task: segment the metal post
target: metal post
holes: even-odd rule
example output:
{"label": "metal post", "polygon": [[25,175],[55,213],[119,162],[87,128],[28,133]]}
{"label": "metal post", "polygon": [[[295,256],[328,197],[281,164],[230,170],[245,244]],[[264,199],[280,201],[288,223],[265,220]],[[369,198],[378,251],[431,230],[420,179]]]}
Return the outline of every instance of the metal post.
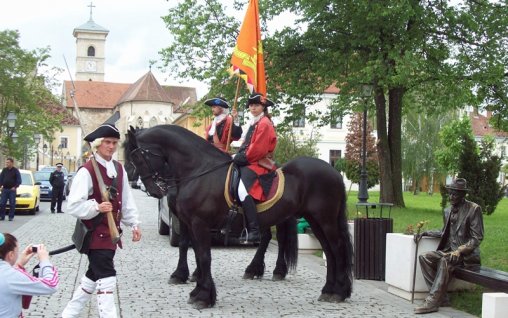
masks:
{"label": "metal post", "polygon": [[366,157],[367,153],[366,149],[367,145],[366,146],[367,140],[367,105],[364,106],[363,118],[362,141],[362,166],[361,170],[359,188],[358,199],[360,203],[366,203],[369,197],[368,193],[368,189],[367,182],[368,178],[366,166]]}

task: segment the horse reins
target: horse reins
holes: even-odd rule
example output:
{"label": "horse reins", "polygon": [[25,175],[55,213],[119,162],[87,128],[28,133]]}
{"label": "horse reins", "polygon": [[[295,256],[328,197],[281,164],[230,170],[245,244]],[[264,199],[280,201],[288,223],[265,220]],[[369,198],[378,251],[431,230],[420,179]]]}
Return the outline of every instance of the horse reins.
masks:
{"label": "horse reins", "polygon": [[[231,163],[234,160],[229,160],[197,174],[191,176],[180,178],[165,178],[159,175],[159,174],[153,167],[148,157],[148,156],[153,155],[151,156],[159,157],[164,159],[163,155],[153,152],[148,149],[138,147],[131,152],[131,157],[135,152],[140,151],[145,164],[149,167],[150,171],[150,175],[141,176],[140,174],[140,179],[143,181],[150,178],[154,180],[154,182],[159,188],[165,192],[169,189],[177,186],[181,183],[186,181],[190,181],[212,172],[218,169]],[[165,188],[160,184],[161,180],[165,183]],[[171,185],[166,184],[169,182],[174,183]]]}

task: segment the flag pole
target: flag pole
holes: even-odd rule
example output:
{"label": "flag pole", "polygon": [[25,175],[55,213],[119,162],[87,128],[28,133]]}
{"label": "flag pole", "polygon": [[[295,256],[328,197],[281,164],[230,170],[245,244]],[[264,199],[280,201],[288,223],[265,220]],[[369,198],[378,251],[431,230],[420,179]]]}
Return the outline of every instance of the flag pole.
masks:
{"label": "flag pole", "polygon": [[[232,118],[231,123],[229,127],[228,136],[226,145],[225,150],[226,154],[229,150],[232,132],[234,122],[234,118],[231,116]],[[239,93],[240,85],[240,78],[241,77],[237,76],[237,84],[235,96],[234,100],[233,107],[232,111],[236,111],[237,106],[237,102]]]}

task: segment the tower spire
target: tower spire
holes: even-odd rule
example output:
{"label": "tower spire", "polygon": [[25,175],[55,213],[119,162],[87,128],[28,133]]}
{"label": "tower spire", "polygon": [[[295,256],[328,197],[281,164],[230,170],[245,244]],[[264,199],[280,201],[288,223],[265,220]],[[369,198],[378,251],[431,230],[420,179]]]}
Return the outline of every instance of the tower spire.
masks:
{"label": "tower spire", "polygon": [[88,7],[90,7],[90,20],[94,20],[92,18],[92,13],[94,12],[92,12],[94,7],[95,7],[91,1],[89,6],[88,4]]}

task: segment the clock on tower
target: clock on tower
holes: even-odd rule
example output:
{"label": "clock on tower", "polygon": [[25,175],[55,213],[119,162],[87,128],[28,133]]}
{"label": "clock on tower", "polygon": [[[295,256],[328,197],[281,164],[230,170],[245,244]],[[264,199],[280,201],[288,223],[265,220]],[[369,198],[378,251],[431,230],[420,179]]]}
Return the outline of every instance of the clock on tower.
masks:
{"label": "clock on tower", "polygon": [[86,71],[91,72],[95,72],[96,70],[96,62],[94,61],[86,61],[85,68]]}

